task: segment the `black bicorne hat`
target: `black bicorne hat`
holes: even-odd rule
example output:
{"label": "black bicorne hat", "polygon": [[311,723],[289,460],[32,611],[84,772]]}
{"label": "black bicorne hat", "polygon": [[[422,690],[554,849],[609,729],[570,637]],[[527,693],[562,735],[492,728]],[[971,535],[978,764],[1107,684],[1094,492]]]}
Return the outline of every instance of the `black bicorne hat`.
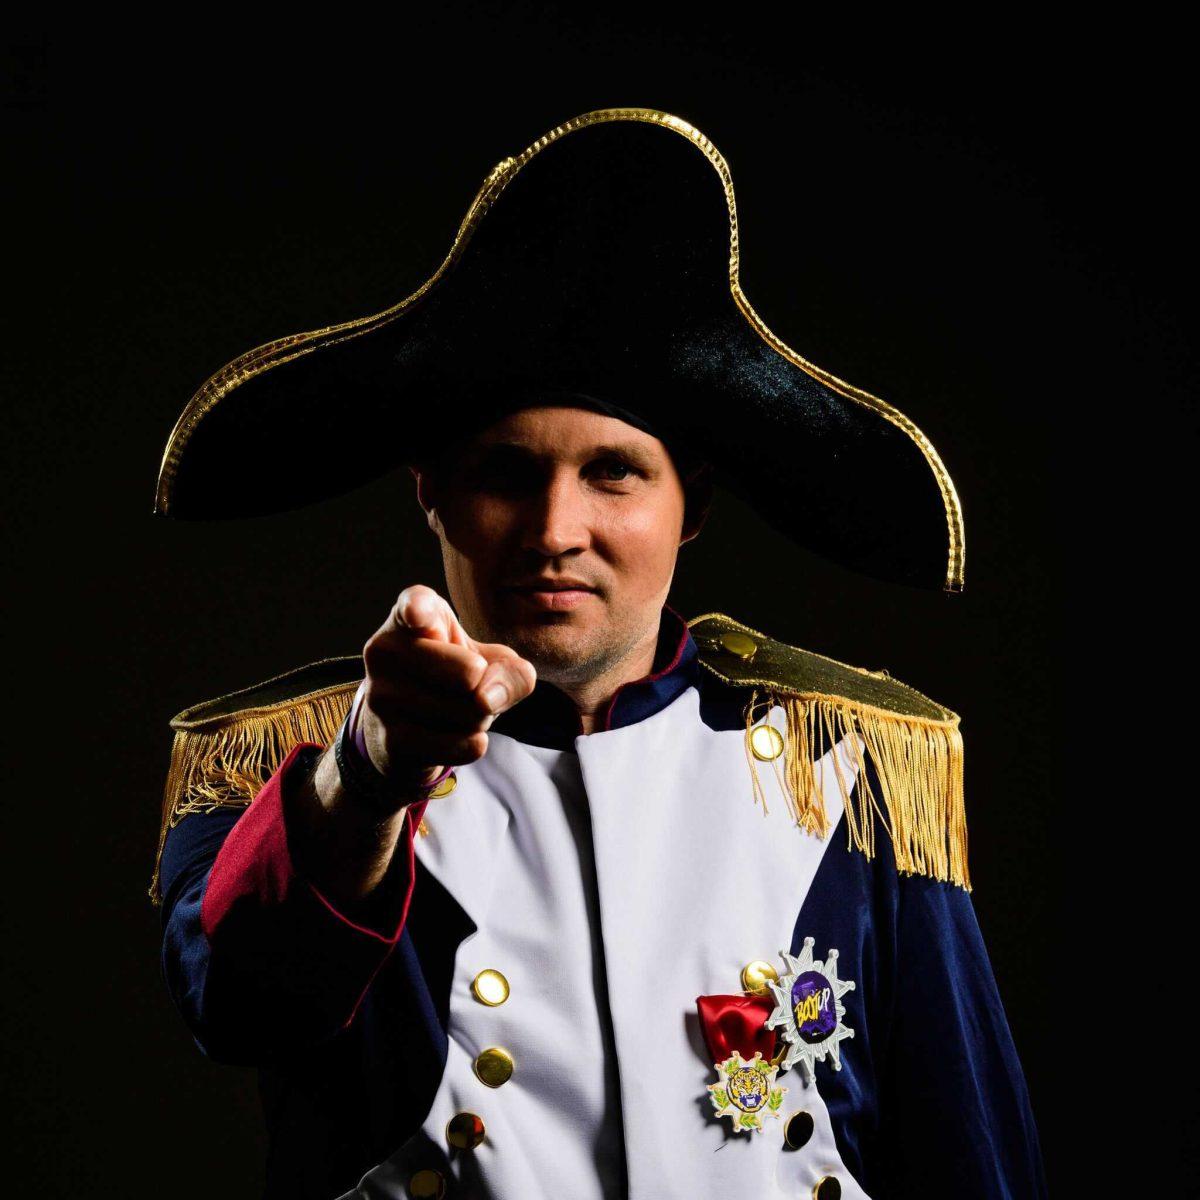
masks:
{"label": "black bicorne hat", "polygon": [[805,361],[762,323],[739,286],[736,208],[729,167],[707,137],[681,118],[651,109],[606,109],[583,114],[559,126],[491,171],[471,204],[445,261],[417,291],[384,312],[271,342],[237,357],[205,382],[185,407],[169,439],[160,469],[155,512],[178,518],[249,517],[288,510],[347,492],[510,409],[574,392],[635,415],[643,427],[710,460],[716,478],[798,543],[849,568],[890,581],[959,592],[963,584],[965,530],[953,482],[929,439],[898,409]]}

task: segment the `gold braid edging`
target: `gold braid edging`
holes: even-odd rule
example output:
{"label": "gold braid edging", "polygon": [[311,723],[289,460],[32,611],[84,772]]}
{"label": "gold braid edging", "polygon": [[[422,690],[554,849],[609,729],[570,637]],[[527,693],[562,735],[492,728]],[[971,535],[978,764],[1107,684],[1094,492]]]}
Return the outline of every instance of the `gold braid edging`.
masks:
{"label": "gold braid edging", "polygon": [[162,822],[149,895],[155,905],[161,904],[160,871],[161,859],[168,831],[190,814],[210,813],[221,807],[246,808],[299,741],[329,745],[333,742],[357,690],[358,680],[297,702],[226,718],[208,727],[176,729],[164,792]]}
{"label": "gold braid edging", "polygon": [[[787,728],[782,783],[794,823],[806,832],[824,837],[830,827],[812,757],[821,731],[831,746],[850,735],[858,771],[856,785],[848,788],[837,753],[831,756],[845,809],[849,846],[872,858],[875,852],[875,816],[879,817],[892,842],[897,869],[955,883],[970,892],[963,780],[963,745],[957,714],[949,721],[922,720],[831,697],[755,688],[744,710],[746,749],[756,801],[766,810],[766,801],[749,740],[762,708],[764,715],[777,705],[784,710]],[[878,771],[880,794],[876,795],[865,769],[863,747]]]}
{"label": "gold braid edging", "polygon": [[922,454],[936,481],[943,502],[948,528],[948,557],[944,591],[955,592],[963,590],[965,562],[965,531],[961,504],[949,472],[928,437],[903,412],[875,395],[853,386],[808,361],[768,328],[740,286],[740,238],[732,174],[724,156],[700,130],[678,116],[651,108],[622,107],[593,110],[559,124],[514,156],[505,157],[490,171],[471,202],[445,258],[430,277],[409,296],[381,312],[312,331],[282,337],[248,351],[215,372],[191,398],[170,434],[160,467],[154,511],[170,516],[173,484],[183,448],[199,423],[230,391],[264,371],[321,348],[377,330],[413,308],[458,261],[487,211],[522,168],[542,150],[569,134],[592,125],[615,121],[634,121],[662,126],[690,141],[704,154],[720,179],[728,210],[730,244],[728,274],[732,298],[751,327],[776,353],[838,394],[876,413],[906,434]]}

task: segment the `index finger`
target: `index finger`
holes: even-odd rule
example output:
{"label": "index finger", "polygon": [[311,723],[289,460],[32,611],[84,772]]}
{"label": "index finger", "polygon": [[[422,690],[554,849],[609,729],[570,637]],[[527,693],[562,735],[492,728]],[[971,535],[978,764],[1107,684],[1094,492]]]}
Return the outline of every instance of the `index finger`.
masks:
{"label": "index finger", "polygon": [[419,636],[428,637],[473,649],[475,644],[462,627],[448,602],[437,592],[426,585],[417,584],[404,589],[400,594],[393,609],[393,621],[399,627],[410,630]]}

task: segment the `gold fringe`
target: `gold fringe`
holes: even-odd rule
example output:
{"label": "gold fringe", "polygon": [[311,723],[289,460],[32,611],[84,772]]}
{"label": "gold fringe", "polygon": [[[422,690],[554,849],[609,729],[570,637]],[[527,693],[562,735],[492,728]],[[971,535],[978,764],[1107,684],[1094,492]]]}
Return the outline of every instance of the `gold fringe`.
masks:
{"label": "gold fringe", "polygon": [[191,813],[210,813],[221,807],[246,808],[299,741],[331,745],[358,689],[358,680],[341,687],[280,706],[227,717],[202,728],[176,728],[163,799],[162,823],[149,895],[155,905],[161,904],[160,877],[161,858],[168,831]]}
{"label": "gold fringe", "polygon": [[[857,784],[850,789],[837,754],[832,759],[845,809],[849,845],[872,859],[875,851],[875,816],[879,817],[892,842],[898,871],[922,874],[972,890],[967,863],[967,835],[963,789],[963,745],[957,716],[948,721],[926,720],[828,696],[812,696],[755,688],[745,708],[746,748],[756,801],[767,807],[749,738],[758,719],[777,705],[784,710],[787,728],[783,785],[793,820],[803,830],[824,838],[830,826],[814,765],[819,729],[827,746],[833,746],[850,734],[858,769]],[[866,771],[862,742],[876,768],[882,795],[875,795]],[[778,760],[772,760],[778,776]]]}

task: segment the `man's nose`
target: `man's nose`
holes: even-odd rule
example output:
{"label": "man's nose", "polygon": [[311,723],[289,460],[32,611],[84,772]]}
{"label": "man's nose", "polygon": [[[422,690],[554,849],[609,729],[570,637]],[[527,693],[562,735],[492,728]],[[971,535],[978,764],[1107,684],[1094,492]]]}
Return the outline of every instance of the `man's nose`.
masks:
{"label": "man's nose", "polygon": [[544,555],[554,556],[587,546],[590,536],[588,524],[589,509],[587,499],[582,495],[578,480],[566,472],[561,472],[546,480],[528,499],[524,516],[523,545]]}

